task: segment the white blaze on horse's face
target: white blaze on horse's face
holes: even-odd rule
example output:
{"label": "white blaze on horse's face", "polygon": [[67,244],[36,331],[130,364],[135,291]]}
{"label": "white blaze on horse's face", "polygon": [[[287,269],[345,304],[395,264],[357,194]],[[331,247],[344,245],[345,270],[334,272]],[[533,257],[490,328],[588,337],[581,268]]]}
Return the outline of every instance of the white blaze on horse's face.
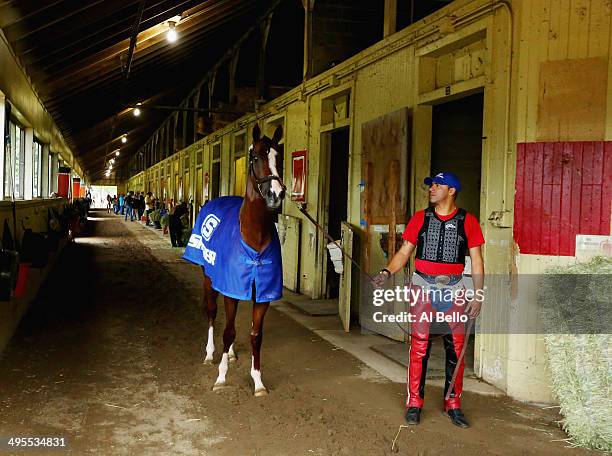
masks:
{"label": "white blaze on horse's face", "polygon": [[[274,148],[270,148],[268,155],[268,162],[272,175],[277,176],[275,177],[280,177],[277,170],[276,165],[276,159],[278,152]],[[272,180],[271,185],[271,190],[277,198],[280,198],[283,190],[282,186],[278,180]]]}

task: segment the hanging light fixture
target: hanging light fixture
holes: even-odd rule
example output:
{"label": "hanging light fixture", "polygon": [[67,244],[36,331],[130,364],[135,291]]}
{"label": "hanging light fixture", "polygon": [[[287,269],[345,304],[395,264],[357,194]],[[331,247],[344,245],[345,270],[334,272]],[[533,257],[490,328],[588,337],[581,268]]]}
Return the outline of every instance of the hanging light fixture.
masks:
{"label": "hanging light fixture", "polygon": [[133,109],[133,115],[137,117],[140,116],[141,112],[140,108],[137,106],[139,106],[143,103],[139,102],[138,101],[136,108]]}
{"label": "hanging light fixture", "polygon": [[123,135],[121,138],[121,141],[123,144],[127,143],[127,135]]}
{"label": "hanging light fixture", "polygon": [[176,29],[176,22],[174,21],[168,21],[168,24],[169,28],[166,34],[166,38],[168,42],[173,43],[177,41],[178,37],[178,35]]}
{"label": "hanging light fixture", "polygon": [[115,156],[117,156],[117,158],[120,154],[120,150],[119,149],[115,151]]}

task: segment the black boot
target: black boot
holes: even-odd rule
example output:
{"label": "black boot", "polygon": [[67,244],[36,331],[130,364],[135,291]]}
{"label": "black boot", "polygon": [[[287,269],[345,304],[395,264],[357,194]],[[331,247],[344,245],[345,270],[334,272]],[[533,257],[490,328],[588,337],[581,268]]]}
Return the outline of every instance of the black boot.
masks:
{"label": "black boot", "polygon": [[405,417],[407,424],[412,425],[418,425],[420,422],[421,408],[415,407],[409,407],[406,412]]}
{"label": "black boot", "polygon": [[447,415],[453,424],[461,428],[468,428],[469,424],[460,408],[456,408],[454,409],[450,409],[447,411]]}

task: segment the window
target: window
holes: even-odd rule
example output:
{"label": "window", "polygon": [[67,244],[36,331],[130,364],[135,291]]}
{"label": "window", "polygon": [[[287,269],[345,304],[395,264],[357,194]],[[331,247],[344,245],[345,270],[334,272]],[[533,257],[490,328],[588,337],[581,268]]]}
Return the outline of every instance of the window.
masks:
{"label": "window", "polygon": [[41,180],[42,174],[42,144],[35,140],[33,143],[33,152],[32,175],[32,194],[33,198],[40,197],[42,196],[42,184]]}
{"label": "window", "polygon": [[52,182],[53,172],[53,154],[49,153],[48,158],[48,167],[47,171],[48,175],[48,188],[44,191],[48,194],[44,196],[49,196],[52,192],[54,187],[54,183]]}
{"label": "window", "polygon": [[25,158],[24,131],[20,126],[11,121],[9,124],[9,150],[5,157],[4,170],[5,168],[4,183],[4,193],[7,198],[13,197],[17,199],[24,199]]}

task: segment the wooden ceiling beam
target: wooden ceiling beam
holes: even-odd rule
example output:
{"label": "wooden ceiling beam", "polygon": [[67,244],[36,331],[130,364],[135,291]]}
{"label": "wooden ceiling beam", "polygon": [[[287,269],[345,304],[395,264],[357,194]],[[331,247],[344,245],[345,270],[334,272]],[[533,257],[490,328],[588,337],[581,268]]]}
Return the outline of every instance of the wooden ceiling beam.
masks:
{"label": "wooden ceiling beam", "polygon": [[[27,62],[31,64],[39,64],[39,62],[50,61],[54,63],[62,63],[76,53],[69,50],[76,49],[81,53],[100,45],[106,41],[113,43],[130,33],[130,16],[126,15],[119,21],[112,19],[115,14],[104,17],[102,22],[108,24],[102,27],[95,26],[99,21],[93,21],[97,18],[92,18],[92,22],[86,27],[80,22],[78,29],[72,29],[63,34],[53,34],[55,39],[66,37],[65,41],[55,46],[53,50],[44,49],[34,57],[28,54],[39,48],[35,45],[31,48],[22,50],[20,54],[28,58]],[[165,0],[161,3],[157,3],[145,8],[145,13],[150,12],[150,18],[146,14],[142,24],[144,28],[179,14],[186,7],[194,2],[194,0],[186,0],[166,10],[149,12],[152,8],[156,8],[167,1],[177,1],[175,0]],[[131,0],[121,4],[131,8],[139,0]],[[19,52],[19,43],[15,43],[16,52]],[[76,33],[81,29],[85,33]],[[78,46],[84,42],[86,46]],[[103,35],[103,39],[96,38]],[[79,36],[76,40],[74,35]],[[124,7],[120,12],[127,8]]]}
{"label": "wooden ceiling beam", "polygon": [[[35,80],[40,76],[43,83],[52,82],[59,82],[64,79],[83,74],[90,75],[100,69],[113,67],[120,58],[129,48],[129,38],[125,38],[119,42],[105,49],[67,66],[58,65],[57,69],[52,72],[51,67],[43,68],[32,75]],[[190,28],[199,26],[209,21],[212,14],[220,14],[238,4],[240,0],[221,0],[209,8],[200,10],[197,14],[188,17],[177,26],[177,32],[182,33]],[[165,40],[166,25],[158,24],[139,33],[137,44],[137,53],[153,45]],[[58,81],[58,74],[66,75],[60,76]]]}

